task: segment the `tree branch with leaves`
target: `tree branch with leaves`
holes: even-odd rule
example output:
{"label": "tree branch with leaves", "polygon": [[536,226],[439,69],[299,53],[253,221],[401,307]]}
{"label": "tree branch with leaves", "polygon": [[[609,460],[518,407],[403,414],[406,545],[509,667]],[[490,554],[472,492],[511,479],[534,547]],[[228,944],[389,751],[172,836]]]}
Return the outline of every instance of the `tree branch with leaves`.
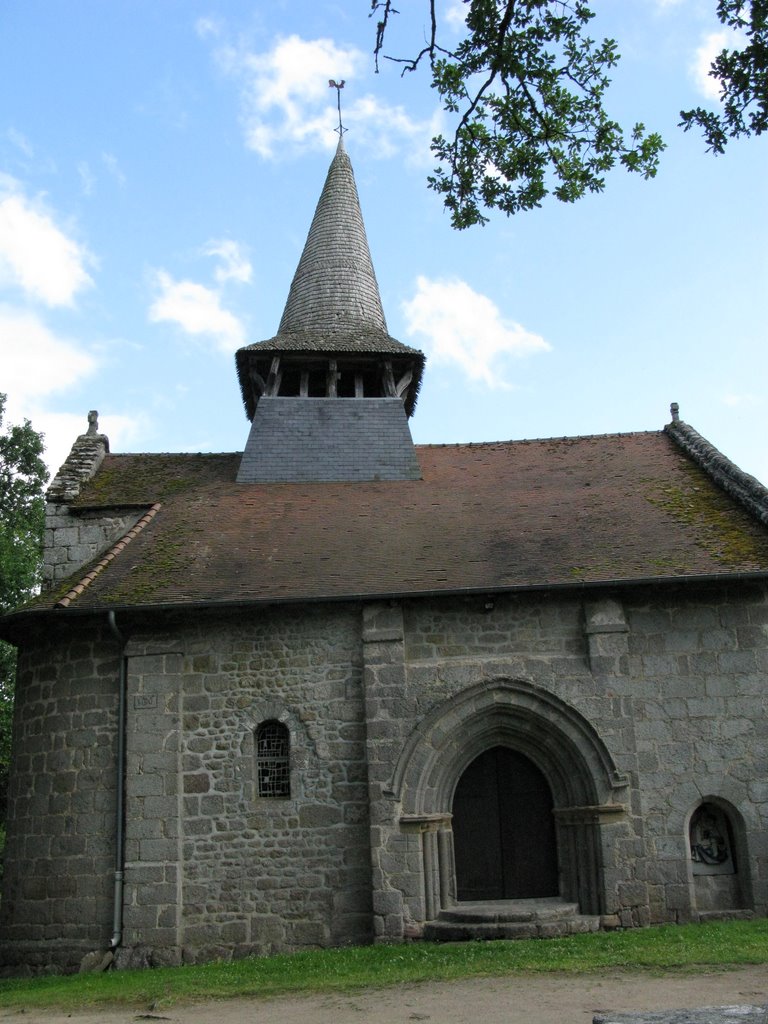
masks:
{"label": "tree branch with leaves", "polygon": [[721,113],[700,107],[687,111],[681,111],[681,126],[687,131],[696,126],[701,129],[709,150],[716,154],[723,154],[728,141],[743,136],[760,135],[768,129],[768,0],[718,0],[717,15],[722,24],[738,33],[745,45],[729,50],[724,48],[713,62],[709,73],[720,85]]}
{"label": "tree branch with leaves", "polygon": [[[428,64],[432,83],[452,124],[451,133],[433,138],[431,148],[440,163],[427,182],[442,197],[456,229],[486,222],[492,209],[510,215],[539,206],[548,195],[569,203],[605,187],[607,173],[617,165],[648,179],[656,175],[664,142],[640,122],[626,131],[604,108],[610,73],[620,60],[615,40],[594,41],[587,32],[594,13],[583,0],[461,0],[466,11],[465,32],[457,45],[446,47],[436,0],[421,0],[429,17],[422,47],[411,57],[397,57],[385,52],[385,42],[396,10],[392,0],[371,0],[371,16],[377,19],[374,53],[377,72],[383,59],[400,66],[404,75]],[[744,45],[721,51],[709,72],[721,84],[721,112],[700,108],[680,113],[683,128],[701,127],[709,150],[722,154],[728,139],[760,134],[768,128],[768,0],[717,0],[716,14],[723,25],[739,32]]]}
{"label": "tree branch with leaves", "polygon": [[597,45],[586,32],[594,13],[580,0],[466,0],[466,35],[452,50],[441,44],[436,0],[428,0],[430,31],[421,50],[412,58],[392,57],[384,52],[386,33],[395,10],[391,0],[372,0],[372,14],[378,17],[374,58],[401,64],[404,73],[415,71],[426,61],[444,109],[455,120],[451,136],[435,136],[431,146],[440,163],[428,183],[442,198],[457,229],[484,222],[493,208],[509,215],[538,206],[549,193],[563,202],[573,202],[589,192],[603,191],[606,173],[617,163],[648,178],[655,175],[664,144],[658,134],[646,132],[644,125],[635,123],[627,139],[620,125],[607,115],[602,101],[610,80],[607,73],[619,60],[614,40],[606,39]]}
{"label": "tree branch with leaves", "polygon": [[[5,410],[6,396],[0,393],[0,613],[11,611],[34,594],[40,582],[44,511],[43,491],[48,475],[42,456],[44,448],[42,435],[35,431],[29,421],[2,429]],[[16,649],[0,640],[0,826],[4,821],[10,753],[12,712],[15,687]]]}

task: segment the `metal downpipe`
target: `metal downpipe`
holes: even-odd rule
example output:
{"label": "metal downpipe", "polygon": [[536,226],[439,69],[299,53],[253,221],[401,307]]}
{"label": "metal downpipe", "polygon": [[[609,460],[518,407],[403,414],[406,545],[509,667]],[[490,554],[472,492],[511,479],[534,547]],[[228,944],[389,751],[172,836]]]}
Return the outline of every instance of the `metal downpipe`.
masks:
{"label": "metal downpipe", "polygon": [[113,932],[109,949],[114,950],[121,946],[123,930],[124,866],[125,813],[125,774],[127,666],[127,659],[125,655],[126,640],[117,627],[114,610],[109,610],[108,615],[108,626],[120,645],[117,746],[115,829],[115,855],[113,913]]}

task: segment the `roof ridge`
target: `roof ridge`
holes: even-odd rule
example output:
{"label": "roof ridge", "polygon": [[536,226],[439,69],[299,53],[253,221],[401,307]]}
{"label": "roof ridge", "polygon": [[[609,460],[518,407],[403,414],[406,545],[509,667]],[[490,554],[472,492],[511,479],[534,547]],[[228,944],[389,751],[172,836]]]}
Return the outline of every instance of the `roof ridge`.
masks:
{"label": "roof ridge", "polygon": [[677,444],[718,486],[735,499],[763,524],[768,526],[768,489],[753,476],[742,470],[710,442],[692,427],[679,419],[675,419],[664,427],[664,432],[668,434]]}
{"label": "roof ridge", "polygon": [[163,457],[168,458],[191,457],[202,458],[225,457],[233,457],[242,455],[242,450],[233,450],[231,451],[214,451],[210,452],[198,451],[141,451],[119,452],[111,452],[107,457],[109,461],[116,459],[126,458]]}
{"label": "roof ridge", "polygon": [[428,448],[484,447],[495,447],[516,444],[532,444],[556,441],[573,441],[630,437],[645,437],[657,435],[664,431],[632,431],[614,432],[580,435],[557,435],[534,438],[513,438],[501,440],[475,441],[444,443],[424,443],[415,445],[417,449]]}

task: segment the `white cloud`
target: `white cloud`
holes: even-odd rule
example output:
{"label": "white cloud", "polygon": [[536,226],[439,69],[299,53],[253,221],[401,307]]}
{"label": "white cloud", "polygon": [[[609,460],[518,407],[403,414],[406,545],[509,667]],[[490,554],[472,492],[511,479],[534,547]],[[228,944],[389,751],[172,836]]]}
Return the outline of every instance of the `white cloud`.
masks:
{"label": "white cloud", "polygon": [[[80,414],[54,412],[44,407],[33,404],[27,407],[24,414],[31,422],[34,429],[43,434],[45,449],[43,457],[52,479],[66,459],[77,437],[86,432],[88,426],[86,409]],[[130,450],[131,441],[140,434],[140,420],[121,415],[107,415],[103,417],[100,413],[98,425],[99,433],[107,434],[112,452]],[[12,417],[9,414],[8,421],[21,422],[22,417]]]}
{"label": "white cloud", "polygon": [[379,156],[392,157],[404,151],[408,162],[433,168],[434,160],[429,147],[432,137],[439,132],[438,124],[442,119],[442,112],[437,108],[432,120],[416,122],[407,113],[403,107],[384,104],[372,95],[366,95],[343,110],[343,123],[354,130],[355,145],[366,145]]}
{"label": "white cloud", "polygon": [[0,334],[5,352],[12,353],[12,357],[3,359],[2,390],[22,404],[29,398],[39,398],[70,387],[96,369],[96,360],[75,341],[57,336],[43,322],[36,313],[0,305]]}
{"label": "white cloud", "polygon": [[468,10],[468,6],[461,0],[449,0],[443,16],[448,25],[454,30],[461,29],[465,26]]}
{"label": "white cloud", "polygon": [[721,401],[727,406],[733,408],[748,406],[754,406],[760,404],[758,398],[754,394],[748,393],[744,393],[728,392],[721,397]]}
{"label": "white cloud", "polygon": [[[266,158],[273,158],[284,151],[286,144],[294,148],[331,149],[338,141],[334,131],[338,124],[336,96],[329,92],[329,80],[362,80],[370,61],[370,56],[355,47],[343,48],[326,38],[306,40],[295,34],[278,40],[270,51],[255,53],[232,46],[220,46],[216,55],[223,70],[241,79],[244,132],[247,146]],[[390,156],[406,147],[409,152],[423,150],[427,159],[432,123],[414,121],[402,107],[385,104],[371,94],[356,96],[342,92],[342,117],[345,127],[354,128],[356,142],[368,144],[382,155]],[[207,36],[211,30],[198,26],[198,32]]]}
{"label": "white cloud", "polygon": [[83,195],[88,196],[92,195],[96,179],[87,161],[82,161],[77,164],[77,169],[81,182],[81,188]]}
{"label": "white cloud", "polygon": [[704,37],[701,44],[697,49],[690,67],[691,76],[698,90],[706,99],[718,101],[722,91],[722,81],[710,75],[711,66],[713,62],[723,49],[739,49],[746,45],[747,39],[743,32],[724,29],[720,31],[710,33]]}
{"label": "white cloud", "polygon": [[417,290],[414,298],[403,304],[408,336],[420,335],[425,339],[428,354],[437,362],[452,363],[461,366],[472,380],[481,381],[491,387],[509,387],[500,366],[506,356],[519,357],[549,350],[550,346],[541,336],[531,333],[519,324],[505,319],[491,299],[475,291],[461,279],[433,280],[420,276],[417,280]]}
{"label": "white cloud", "polygon": [[122,170],[116,157],[111,152],[103,152],[101,155],[102,162],[109,173],[121,188],[126,184],[126,177]]}
{"label": "white cloud", "polygon": [[335,105],[328,101],[329,79],[348,79],[361,68],[364,57],[361,50],[339,48],[331,39],[304,40],[295,34],[277,41],[273,49],[259,55],[228,48],[219,52],[219,58],[227,70],[240,76],[243,81],[244,124],[247,145],[264,157],[273,157],[280,142],[287,140],[295,143],[321,145],[326,148],[333,143],[333,128],[337,121]]}
{"label": "white cloud", "polygon": [[161,293],[149,309],[149,319],[153,322],[166,321],[176,323],[188,334],[206,336],[213,339],[220,350],[230,353],[245,344],[245,334],[241,322],[231,313],[222,307],[220,295],[214,290],[189,280],[175,281],[167,272],[160,270],[156,276],[156,284]]}
{"label": "white cloud", "polygon": [[34,150],[31,143],[23,134],[11,126],[5,133],[10,142],[18,148],[26,157],[31,158],[34,156]]}
{"label": "white cloud", "polygon": [[0,333],[4,352],[12,353],[12,358],[3,358],[2,389],[8,395],[7,422],[19,423],[29,418],[34,428],[44,433],[46,447],[45,460],[51,472],[55,471],[67,455],[75,437],[86,429],[86,409],[74,428],[66,415],[49,412],[46,404],[50,396],[72,387],[97,369],[97,360],[73,340],[58,336],[46,326],[35,313],[0,305]]}
{"label": "white cloud", "polygon": [[204,249],[205,254],[214,257],[218,257],[221,261],[221,265],[215,269],[215,278],[220,285],[229,280],[245,283],[250,282],[252,275],[252,266],[238,243],[232,240],[223,239],[209,241]]}
{"label": "white cloud", "polygon": [[209,36],[218,37],[221,33],[221,25],[219,21],[211,17],[200,17],[195,24],[195,30],[198,36],[203,39]]}
{"label": "white cloud", "polygon": [[0,185],[0,284],[12,285],[21,289],[29,297],[50,306],[73,306],[76,293],[94,282],[84,268],[89,257],[85,248],[68,236],[55,222],[40,200],[31,200],[26,197],[18,184],[4,175]]}

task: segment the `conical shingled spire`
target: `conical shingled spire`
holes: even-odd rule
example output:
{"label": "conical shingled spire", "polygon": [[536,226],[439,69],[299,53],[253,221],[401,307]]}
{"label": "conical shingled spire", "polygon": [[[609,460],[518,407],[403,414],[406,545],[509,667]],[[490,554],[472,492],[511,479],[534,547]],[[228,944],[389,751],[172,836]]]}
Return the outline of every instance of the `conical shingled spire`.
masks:
{"label": "conical shingled spire", "polygon": [[424,354],[389,337],[368,245],[351,165],[341,139],[325,183],[291,287],[277,336],[239,349],[236,359],[243,400],[252,425],[236,476],[239,483],[411,481],[420,479],[421,473],[407,420],[414,407],[423,370]]}
{"label": "conical shingled spire", "polygon": [[[400,397],[408,417],[414,410],[424,366],[423,353],[389,336],[367,240],[351,163],[340,140],[323,188],[276,336],[241,348],[236,355],[237,370],[247,417],[252,420],[262,395],[340,395]],[[325,368],[318,383],[318,367],[324,360]]]}
{"label": "conical shingled spire", "polygon": [[386,334],[387,328],[367,239],[351,164],[341,139],[330,168],[290,290],[277,335],[302,331],[334,331],[376,330]]}

